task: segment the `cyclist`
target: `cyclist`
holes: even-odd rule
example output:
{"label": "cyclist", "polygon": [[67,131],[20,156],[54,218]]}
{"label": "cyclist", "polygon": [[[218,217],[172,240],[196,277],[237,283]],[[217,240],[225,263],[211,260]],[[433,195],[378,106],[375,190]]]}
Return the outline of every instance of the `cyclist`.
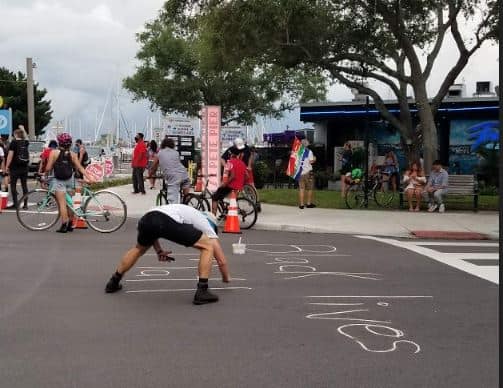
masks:
{"label": "cyclist", "polygon": [[[149,172],[149,177],[154,177],[158,167],[160,167],[165,181],[168,188],[168,203],[180,203],[179,189],[182,188],[184,197],[190,192],[190,181],[187,170],[180,161],[180,155],[175,149],[175,143],[173,139],[166,137],[161,144],[161,149],[153,158],[153,162]],[[170,187],[175,188],[170,190]]]}
{"label": "cyclist", "polygon": [[74,189],[75,183],[73,176],[74,168],[82,174],[86,181],[90,183],[94,182],[93,178],[89,176],[79,161],[78,155],[70,150],[72,143],[72,137],[67,133],[60,133],[57,137],[58,148],[51,151],[45,170],[46,174],[53,171],[53,177],[50,183],[50,190],[54,192],[58,205],[62,222],[61,227],[56,231],[59,233],[64,233],[73,231],[72,220],[67,209],[66,196],[66,192]]}
{"label": "cyclist", "polygon": [[347,172],[343,177],[344,183],[345,183],[343,187],[343,196],[345,196],[347,192],[347,191],[351,185],[360,183],[361,180],[363,176],[363,171],[359,168],[353,168],[351,172]]}
{"label": "cyclist", "polygon": [[253,171],[253,165],[255,158],[256,150],[251,148],[246,144],[242,138],[239,137],[234,139],[233,145],[224,152],[221,157],[221,166],[225,167],[227,163],[232,157],[232,150],[235,149],[241,151],[241,159],[247,167],[247,174],[245,178],[245,184],[248,184],[254,186]]}
{"label": "cyclist", "polygon": [[227,182],[225,178],[222,184],[212,196],[212,213],[216,215],[218,205],[218,201],[222,200],[230,194],[233,190],[238,191],[243,189],[244,184],[247,172],[247,168],[245,164],[241,159],[242,151],[236,147],[234,148],[230,147],[231,157],[226,164],[225,169],[228,173]]}
{"label": "cyclist", "polygon": [[158,261],[174,261],[169,255],[171,251],[163,250],[159,242],[160,237],[188,247],[194,247],[200,251],[197,290],[194,296],[193,303],[199,305],[218,301],[218,297],[208,290],[208,281],[211,271],[213,256],[217,261],[222,277],[222,281],[226,282],[230,280],[225,256],[217,235],[216,218],[209,212],[202,213],[189,206],[181,204],[168,204],[151,209],[138,221],[137,245],[125,253],[115,272],[106,285],[105,292],[110,293],[119,291],[122,287],[120,283],[123,276],[137,261],[143,255],[153,246],[158,256]]}

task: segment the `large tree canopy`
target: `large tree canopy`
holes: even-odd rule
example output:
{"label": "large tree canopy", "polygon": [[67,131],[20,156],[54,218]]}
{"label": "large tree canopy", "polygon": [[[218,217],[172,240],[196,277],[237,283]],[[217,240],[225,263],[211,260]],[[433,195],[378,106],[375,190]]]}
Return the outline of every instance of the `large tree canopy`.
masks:
{"label": "large tree canopy", "polygon": [[148,99],[153,107],[158,107],[164,112],[176,112],[197,117],[203,105],[221,105],[223,124],[233,121],[244,124],[254,123],[256,115],[268,116],[278,118],[284,110],[292,109],[301,101],[315,100],[326,95],[326,81],[323,77],[312,71],[302,71],[296,68],[289,69],[271,64],[259,67],[254,59],[242,60],[232,66],[217,68],[214,62],[215,58],[200,35],[201,16],[182,13],[174,17],[171,10],[179,4],[175,1],[168,1],[156,20],[146,24],[145,31],[136,36],[142,47],[136,56],[140,63],[134,75],[124,80],[124,86],[133,93],[135,99]]}
{"label": "large tree canopy", "polygon": [[[16,74],[0,66],[0,96],[3,97],[5,106],[12,109],[13,115],[13,127],[14,129],[21,125],[27,128],[28,119],[27,110],[27,100],[26,75],[20,72]],[[35,114],[35,136],[41,136],[45,131],[45,127],[48,125],[52,118],[51,101],[44,99],[47,93],[47,89],[40,89],[37,82],[34,84]]]}
{"label": "large tree canopy", "polygon": [[[200,14],[203,21],[199,24],[204,47],[212,54],[215,69],[231,68],[247,60],[252,60],[262,65],[273,65],[292,70],[315,71],[371,97],[384,118],[400,131],[404,143],[423,146],[426,166],[430,166],[433,159],[437,157],[437,133],[434,117],[442,100],[471,57],[486,40],[496,39],[497,23],[497,0],[345,0],[339,1],[319,0],[315,1],[293,0],[213,0],[203,1],[180,0],[172,2],[172,17],[189,14]],[[446,76],[432,96],[428,95],[426,86],[448,33],[457,45],[458,53],[446,70]],[[394,94],[400,105],[400,113],[398,117],[387,110],[377,84],[383,85]],[[407,96],[411,89],[414,95],[416,112],[410,111]]]}

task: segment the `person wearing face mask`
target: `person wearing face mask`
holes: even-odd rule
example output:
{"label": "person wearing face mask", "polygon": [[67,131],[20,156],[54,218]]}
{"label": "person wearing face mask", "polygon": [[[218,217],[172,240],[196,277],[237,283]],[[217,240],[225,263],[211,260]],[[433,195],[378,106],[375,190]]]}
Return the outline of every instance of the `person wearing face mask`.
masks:
{"label": "person wearing face mask", "polygon": [[144,180],[143,175],[144,171],[147,166],[148,162],[148,153],[147,148],[144,141],[144,136],[142,133],[138,133],[135,137],[136,145],[133,152],[132,162],[132,166],[133,194],[137,194],[139,193],[146,194],[144,186]]}

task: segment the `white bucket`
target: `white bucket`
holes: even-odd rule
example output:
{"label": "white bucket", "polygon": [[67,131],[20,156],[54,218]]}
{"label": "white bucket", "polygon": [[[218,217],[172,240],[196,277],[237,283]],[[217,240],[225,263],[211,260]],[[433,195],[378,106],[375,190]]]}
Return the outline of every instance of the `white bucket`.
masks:
{"label": "white bucket", "polygon": [[233,243],[232,246],[233,250],[233,254],[245,254],[246,250],[246,244],[238,243]]}

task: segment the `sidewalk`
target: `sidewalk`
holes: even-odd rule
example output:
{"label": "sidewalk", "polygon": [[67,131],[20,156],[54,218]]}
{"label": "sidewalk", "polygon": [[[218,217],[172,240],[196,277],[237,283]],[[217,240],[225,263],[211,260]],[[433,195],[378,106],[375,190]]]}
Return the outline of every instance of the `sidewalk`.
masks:
{"label": "sidewalk", "polygon": [[[383,211],[369,210],[327,209],[319,208],[302,210],[296,207],[262,204],[262,210],[253,229],[319,233],[363,234],[378,236],[401,237],[411,237],[411,231],[424,230],[447,232],[471,232],[484,234],[493,239],[499,239],[499,216],[497,212],[447,212],[443,214],[422,212],[416,213],[395,210]],[[147,190],[147,195],[131,194],[132,185],[109,188],[116,192],[126,201],[128,208],[128,217],[139,218],[149,209],[155,205],[155,198],[159,190]]]}

